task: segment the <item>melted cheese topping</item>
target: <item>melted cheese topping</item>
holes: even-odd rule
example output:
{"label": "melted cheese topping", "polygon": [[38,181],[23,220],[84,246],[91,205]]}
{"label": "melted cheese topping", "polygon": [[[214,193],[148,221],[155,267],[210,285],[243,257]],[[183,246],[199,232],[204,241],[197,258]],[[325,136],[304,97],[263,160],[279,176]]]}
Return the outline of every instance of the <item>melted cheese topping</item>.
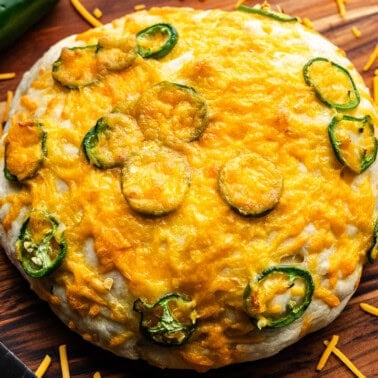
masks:
{"label": "melted cheese topping", "polygon": [[[190,366],[200,369],[223,365],[243,359],[243,347],[235,348],[235,344],[256,344],[265,340],[265,335],[254,327],[243,309],[242,298],[246,283],[269,266],[292,262],[310,271],[316,286],[314,300],[336,308],[342,299],[335,290],[339,281],[345,280],[361,266],[372,240],[375,201],[370,170],[358,176],[342,168],[335,157],[327,136],[327,127],[335,112],[319,101],[311,88],[305,84],[302,73],[303,65],[314,56],[325,56],[348,69],[359,88],[362,100],[360,106],[349,113],[355,116],[370,115],[377,126],[377,115],[361,79],[347,59],[333,46],[298,23],[288,25],[265,17],[237,12],[208,11],[204,12],[169,8],[141,11],[114,22],[107,28],[93,29],[76,37],[79,44],[94,45],[105,33],[109,36],[132,35],[154,23],[169,22],[178,30],[179,40],[174,49],[161,60],[137,60],[127,69],[110,73],[97,83],[77,90],[68,90],[53,82],[50,67],[41,69],[12,119],[12,128],[24,119],[37,118],[47,133],[47,156],[37,176],[0,200],[9,208],[1,223],[9,234],[22,209],[43,209],[53,213],[63,227],[68,246],[66,260],[50,279],[32,282],[36,291],[58,309],[66,303],[73,315],[68,315],[70,327],[80,329],[82,324],[77,317],[104,318],[119,325],[105,337],[100,330],[86,330],[84,337],[95,342],[104,337],[104,343],[109,349],[138,337],[138,316],[132,310],[132,302],[139,297],[152,304],[169,292],[181,292],[195,301],[199,327],[188,344],[174,352]],[[151,86],[163,80],[192,86],[207,102],[210,121],[200,139],[171,147],[188,160],[191,178],[190,186],[178,208],[168,215],[153,217],[141,216],[130,207],[121,192],[121,168],[102,170],[89,165],[81,148],[83,138],[99,119],[126,102],[133,102]],[[284,180],[278,203],[268,215],[258,218],[247,218],[235,212],[220,195],[218,182],[221,166],[243,153],[253,153],[267,159],[279,168]],[[312,318],[306,317],[307,330]],[[52,280],[55,289],[50,292]]]}

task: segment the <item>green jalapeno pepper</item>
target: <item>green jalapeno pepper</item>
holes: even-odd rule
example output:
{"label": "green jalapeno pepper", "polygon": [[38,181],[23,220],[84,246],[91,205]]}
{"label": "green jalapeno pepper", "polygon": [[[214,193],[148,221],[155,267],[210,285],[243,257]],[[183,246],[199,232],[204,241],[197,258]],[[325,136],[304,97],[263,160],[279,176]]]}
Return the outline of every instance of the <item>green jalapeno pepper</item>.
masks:
{"label": "green jalapeno pepper", "polygon": [[279,265],[270,267],[265,270],[258,276],[256,280],[249,282],[245,289],[243,298],[244,302],[244,306],[248,314],[259,329],[266,327],[275,328],[283,327],[289,325],[297,319],[301,317],[311,302],[314,289],[314,283],[311,275],[308,271],[295,266]]}
{"label": "green jalapeno pepper", "polygon": [[144,58],[149,58],[160,59],[164,57],[173,49],[176,44],[178,40],[178,33],[175,28],[171,25],[166,23],[159,23],[148,27],[138,32],[136,36],[137,42],[137,50],[138,54]]}
{"label": "green jalapeno pepper", "polygon": [[21,36],[24,32],[41,19],[44,15],[48,13],[59,0],[1,0],[0,5],[0,51],[12,45],[15,40]]}
{"label": "green jalapeno pepper", "polygon": [[356,108],[360,102],[360,96],[355,84],[349,72],[343,67],[323,57],[315,57],[307,62],[303,68],[303,74],[306,84],[312,88],[320,101],[338,110],[346,110]]}
{"label": "green jalapeno pepper", "polygon": [[179,346],[185,343],[193,333],[196,327],[196,321],[197,315],[194,306],[193,301],[182,295],[177,293],[171,293],[161,297],[155,304],[150,305],[138,298],[134,303],[134,311],[141,313],[140,326],[141,332],[148,338],[158,344],[166,346]]}
{"label": "green jalapeno pepper", "polygon": [[[97,63],[95,58],[98,47],[97,45],[87,45],[89,46],[84,46],[69,48],[63,48],[59,57],[52,65],[52,75],[55,81],[65,87],[72,89],[76,89],[96,83],[99,79],[100,74],[98,71]],[[83,67],[78,76],[77,67]]]}
{"label": "green jalapeno pepper", "polygon": [[47,149],[46,144],[47,134],[43,129],[43,124],[36,121],[32,121],[28,122],[22,122],[13,124],[9,131],[5,142],[4,161],[4,175],[9,181],[22,182],[35,176],[40,168],[42,167],[44,159],[47,155]]}
{"label": "green jalapeno pepper", "polygon": [[347,115],[336,115],[331,121],[328,127],[328,132],[330,141],[335,154],[340,163],[347,166],[355,173],[360,173],[364,171],[376,161],[378,143],[376,138],[375,138],[374,127],[370,116],[366,116],[361,118],[354,117]]}
{"label": "green jalapeno pepper", "polygon": [[128,115],[120,113],[110,113],[97,121],[95,126],[87,132],[83,140],[82,145],[87,160],[92,164],[101,169],[106,169],[120,166],[133,149],[141,144],[143,140],[143,135],[139,128],[135,119]]}
{"label": "green jalapeno pepper", "polygon": [[165,81],[163,81],[152,86],[142,93],[136,103],[135,113],[139,125],[146,139],[153,140],[158,139],[168,146],[191,142],[200,138],[204,132],[209,122],[208,106],[204,97],[192,87],[181,84]]}
{"label": "green jalapeno pepper", "polygon": [[16,246],[17,257],[20,261],[25,273],[34,278],[42,278],[49,274],[53,271],[58,268],[66,254],[67,246],[66,241],[63,234],[60,230],[58,221],[51,215],[44,211],[33,210],[30,215],[22,225]]}
{"label": "green jalapeno pepper", "polygon": [[285,13],[274,12],[267,8],[261,7],[255,7],[257,6],[252,7],[243,4],[239,6],[238,5],[237,10],[245,12],[250,13],[258,14],[264,16],[283,22],[294,22],[298,21],[298,18],[284,14]]}

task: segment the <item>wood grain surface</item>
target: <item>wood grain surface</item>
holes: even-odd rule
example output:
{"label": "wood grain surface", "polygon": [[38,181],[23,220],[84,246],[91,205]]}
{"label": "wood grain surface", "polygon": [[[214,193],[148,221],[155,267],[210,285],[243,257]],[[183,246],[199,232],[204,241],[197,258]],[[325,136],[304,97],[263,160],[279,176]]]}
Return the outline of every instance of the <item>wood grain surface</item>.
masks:
{"label": "wood grain surface", "polygon": [[[61,376],[58,352],[58,345],[67,344],[71,377],[92,377],[97,370],[104,377],[146,378],[151,377],[202,377],[206,378],[215,377],[293,377],[297,378],[322,377],[348,378],[354,376],[335,356],[331,356],[325,368],[320,372],[315,371],[316,364],[324,348],[323,341],[336,333],[340,335],[339,348],[350,358],[366,377],[378,377],[378,318],[367,314],[360,310],[359,303],[363,301],[378,307],[378,263],[365,267],[359,288],[341,315],[328,327],[304,338],[297,343],[271,358],[251,363],[235,365],[201,374],[185,371],[163,370],[152,367],[141,361],[132,361],[118,358],[91,345],[69,330],[56,318],[47,305],[35,296],[4,254],[0,250],[0,340],[12,350],[30,369],[35,370],[46,353],[52,357],[52,363],[46,375],[47,378]],[[279,5],[288,13],[311,19],[315,28],[344,50],[363,76],[368,87],[372,89],[374,70],[378,68],[377,62],[367,73],[361,70],[378,41],[378,0],[347,0],[346,5],[346,18],[341,18],[337,10],[336,2],[332,0],[271,0],[272,5]],[[0,82],[0,102],[5,100],[7,90],[15,90],[23,74],[49,46],[68,35],[86,30],[89,26],[75,11],[67,0],[61,0],[51,13],[31,29],[10,48],[0,54],[0,73],[14,71],[17,75],[15,79]],[[189,6],[200,9],[218,8],[233,10],[234,1],[220,0],[165,0],[81,0],[89,10],[99,7],[104,13],[101,21],[105,23],[134,10],[134,6],[141,3],[149,6]],[[358,27],[363,35],[357,39],[351,32],[352,26]]]}

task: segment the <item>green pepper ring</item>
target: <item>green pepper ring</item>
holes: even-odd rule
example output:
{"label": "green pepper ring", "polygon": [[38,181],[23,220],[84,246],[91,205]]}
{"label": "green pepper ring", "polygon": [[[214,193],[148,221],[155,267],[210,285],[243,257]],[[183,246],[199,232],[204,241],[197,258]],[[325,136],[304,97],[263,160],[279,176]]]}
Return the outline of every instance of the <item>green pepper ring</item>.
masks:
{"label": "green pepper ring", "polygon": [[148,27],[140,31],[136,35],[136,39],[140,41],[140,40],[146,36],[153,36],[160,32],[168,36],[167,40],[156,50],[146,49],[141,46],[137,43],[137,51],[139,55],[146,59],[149,58],[160,59],[164,57],[173,49],[176,44],[178,40],[178,33],[175,28],[171,25],[166,23],[159,23]]}
{"label": "green pepper ring", "polygon": [[273,12],[262,8],[252,7],[243,4],[237,7],[238,12],[239,11],[243,11],[244,12],[258,14],[264,16],[283,22],[297,22],[298,18],[296,17],[287,15],[283,13]]}
{"label": "green pepper ring", "polygon": [[[343,67],[334,62],[333,62],[326,58],[320,57],[316,57],[311,59],[304,65],[303,70],[303,74],[306,84],[312,88],[319,99],[319,100],[333,108],[340,110],[347,110],[356,108],[360,102],[360,95],[354,82],[349,72]],[[350,83],[352,88],[352,92],[356,99],[350,98],[348,102],[341,104],[334,103],[334,102],[329,100],[322,94],[320,89],[314,84],[310,76],[309,68],[313,64],[320,61],[328,62],[335,68],[342,72],[348,79]]]}
{"label": "green pepper ring", "polygon": [[[305,284],[306,289],[302,303],[291,308],[291,310],[288,314],[277,319],[267,318],[268,323],[262,327],[276,328],[285,327],[301,317],[311,302],[312,297],[314,290],[314,283],[311,274],[306,270],[295,266],[283,265],[276,265],[268,268],[259,274],[255,282],[259,283],[272,273],[284,273],[288,275],[289,281],[291,284],[297,278],[301,278]],[[249,282],[244,291],[243,300],[246,311],[252,318],[253,322],[260,328],[258,324],[258,319],[254,317],[250,314],[250,306],[249,301],[253,291]]]}
{"label": "green pepper ring", "polygon": [[58,254],[53,261],[52,259],[48,265],[46,265],[46,259],[41,259],[42,265],[41,269],[35,269],[30,263],[29,254],[27,250],[25,249],[24,240],[28,233],[28,226],[30,219],[30,215],[24,222],[21,227],[19,236],[17,242],[17,246],[19,249],[21,256],[21,263],[22,267],[26,273],[30,276],[34,278],[41,278],[46,276],[59,267],[63,260],[66,254],[67,248],[67,244],[65,238],[61,233],[59,240],[56,238],[56,234],[59,224],[55,218],[49,214],[43,212],[44,217],[50,222],[52,226],[52,230],[46,234],[39,246],[43,244],[49,243],[52,238],[56,240],[59,247]]}
{"label": "green pepper ring", "polygon": [[[178,322],[172,315],[168,307],[168,303],[172,300],[176,300],[180,299],[190,303],[190,299],[178,293],[168,293],[160,298],[157,302],[152,305],[147,304],[139,298],[134,303],[133,310],[140,313],[141,315],[139,327],[142,334],[157,344],[165,346],[180,346],[186,343],[196,329],[196,319],[192,319],[192,324],[188,325],[184,325]],[[158,306],[162,306],[163,311],[161,318],[156,326],[150,327],[144,324],[144,317],[143,308],[149,309],[153,309]],[[184,332],[185,336],[181,340],[170,339],[164,335],[174,332]],[[158,336],[164,337],[162,339]]]}
{"label": "green pepper ring", "polygon": [[7,158],[6,160],[8,149],[8,143],[5,144],[4,153],[4,166],[3,170],[4,176],[7,180],[14,182],[21,182],[36,176],[39,170],[42,166],[44,160],[47,155],[47,133],[42,128],[43,124],[37,121],[37,126],[41,128],[41,132],[40,136],[41,140],[41,158],[36,165],[34,170],[30,174],[26,176],[22,179],[20,179],[10,171],[7,165]]}
{"label": "green pepper ring", "polygon": [[360,122],[368,126],[374,139],[374,149],[370,157],[366,159],[362,155],[361,158],[360,171],[354,171],[357,173],[362,173],[373,164],[376,159],[378,147],[378,142],[374,135],[374,127],[371,121],[370,116],[359,118],[347,115],[344,115],[340,118],[335,116],[331,121],[328,127],[328,133],[331,144],[336,157],[340,163],[344,165],[348,165],[341,153],[338,147],[339,143],[335,135],[334,131],[338,124],[342,120]]}

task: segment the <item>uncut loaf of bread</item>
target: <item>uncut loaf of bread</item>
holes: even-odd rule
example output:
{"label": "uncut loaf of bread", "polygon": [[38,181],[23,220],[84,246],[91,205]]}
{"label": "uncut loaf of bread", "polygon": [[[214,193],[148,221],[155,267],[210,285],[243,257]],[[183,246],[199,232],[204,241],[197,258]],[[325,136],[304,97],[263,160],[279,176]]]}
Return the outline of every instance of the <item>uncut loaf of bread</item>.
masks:
{"label": "uncut loaf of bread", "polygon": [[264,7],[241,7],[233,12],[165,7],[131,13],[111,23],[65,39],[52,47],[25,75],[15,95],[10,119],[1,138],[0,211],[0,238],[5,251],[36,292],[69,327],[94,344],[130,359],[142,358],[159,367],[194,369],[200,371],[271,356],[305,335],[329,324],[342,310],[358,285],[364,263],[376,259],[376,138],[377,114],[364,82],[343,52],[295,18]]}

